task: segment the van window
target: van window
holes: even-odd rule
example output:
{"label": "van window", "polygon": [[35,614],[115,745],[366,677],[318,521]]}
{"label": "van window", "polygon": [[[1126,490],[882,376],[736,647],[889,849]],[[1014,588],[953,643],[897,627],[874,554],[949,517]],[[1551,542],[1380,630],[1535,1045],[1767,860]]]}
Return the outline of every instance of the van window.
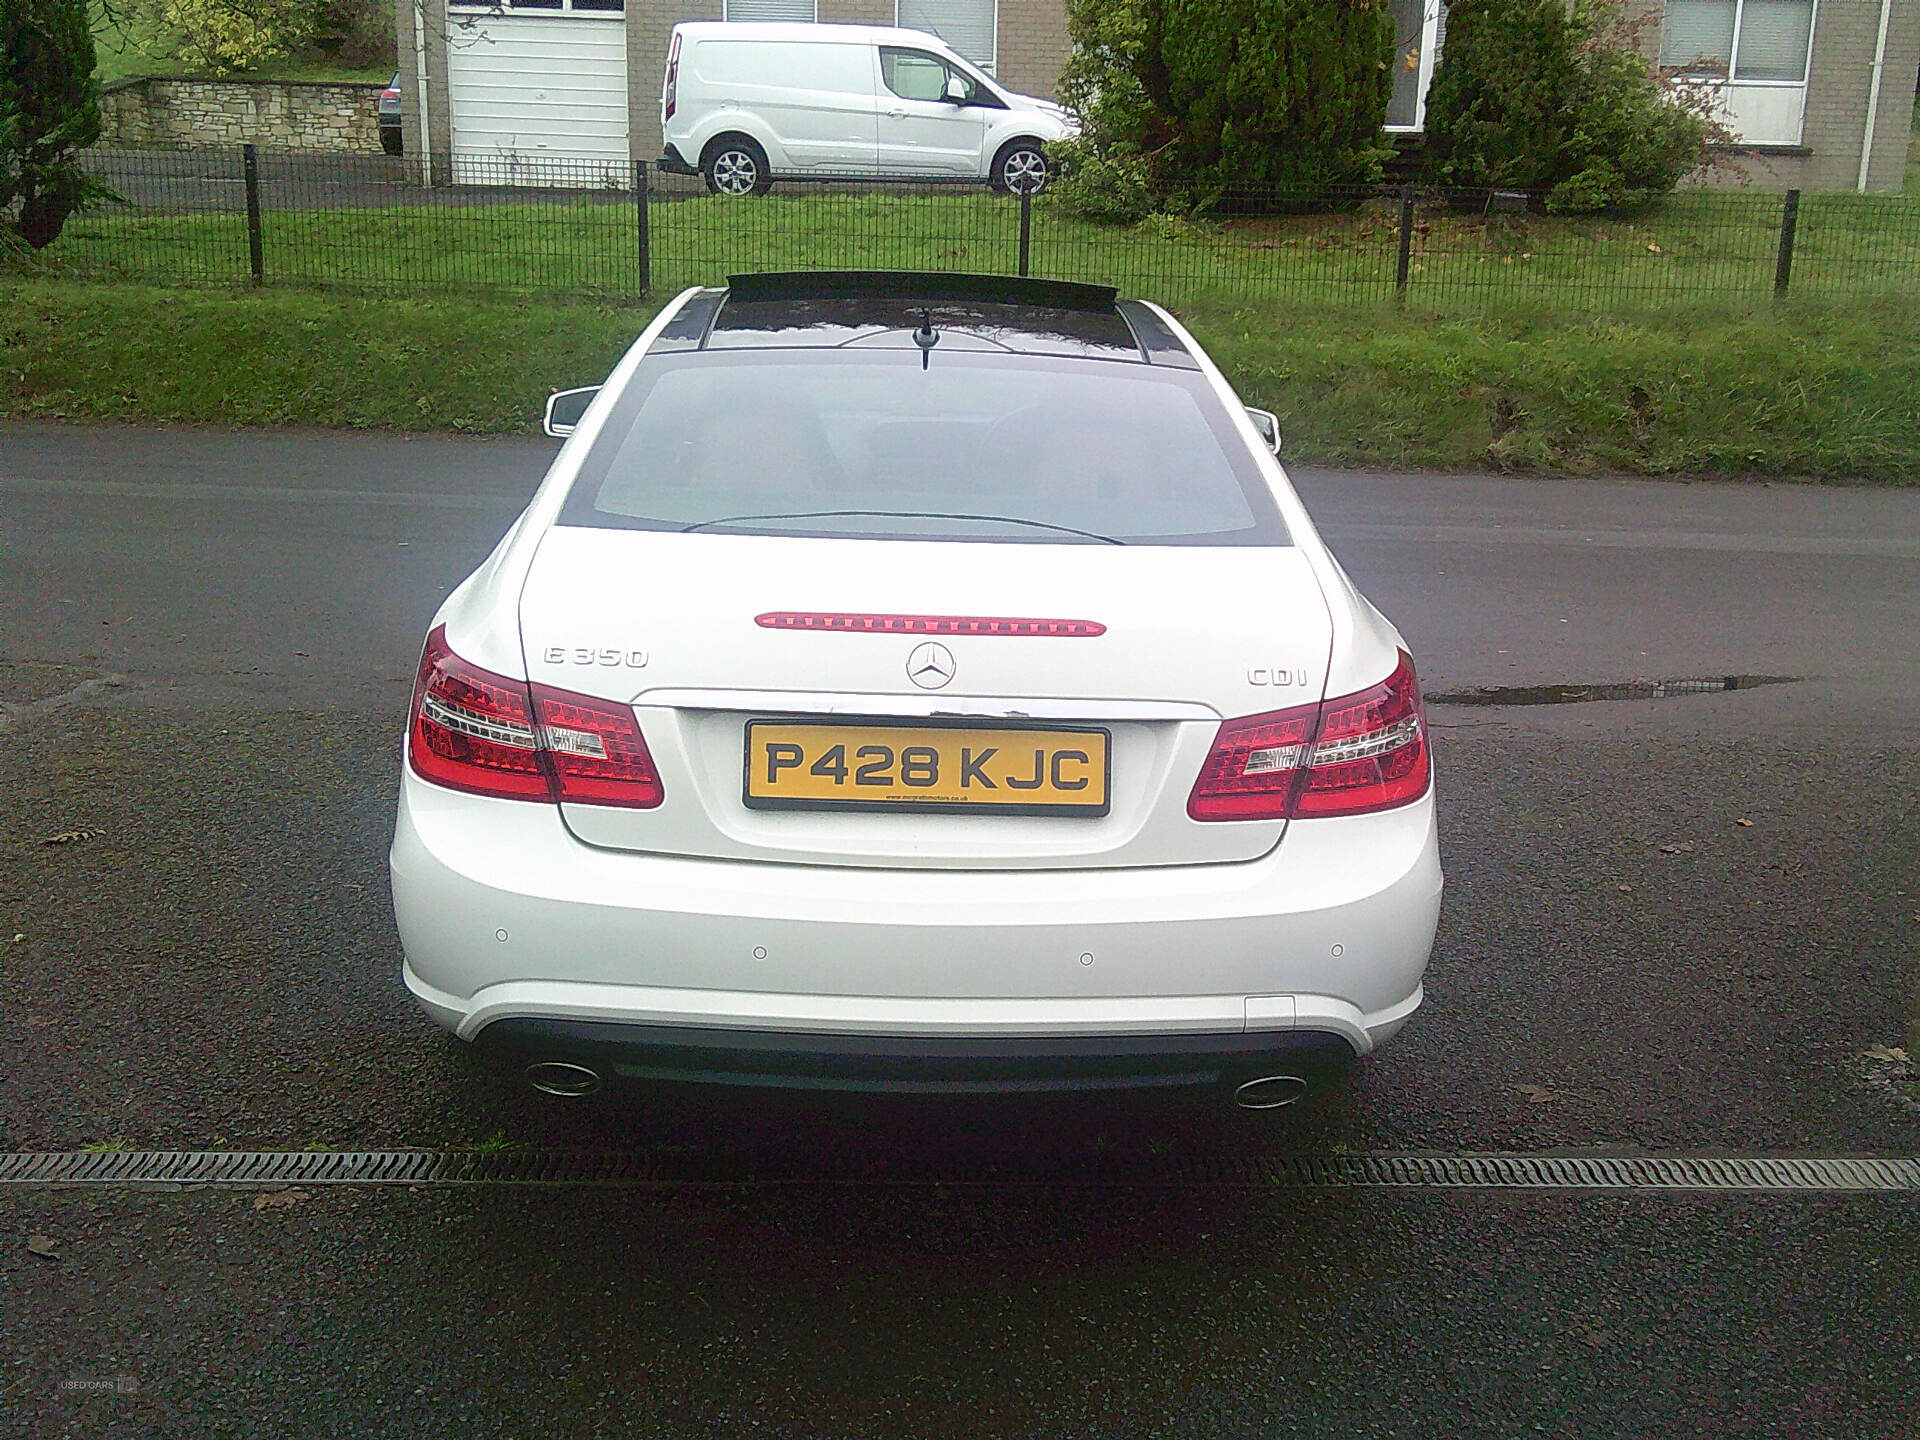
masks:
{"label": "van window", "polygon": [[829,43],[702,40],[696,48],[694,67],[701,80],[712,86],[779,86],[814,91],[867,95],[873,94],[871,52],[867,46]]}
{"label": "van window", "polygon": [[951,75],[960,79],[970,102],[976,98],[977,87],[972,78],[950,67],[936,56],[923,52],[891,47],[881,47],[882,76],[887,87],[896,95],[906,99],[921,101],[940,101],[946,99],[947,78]]}

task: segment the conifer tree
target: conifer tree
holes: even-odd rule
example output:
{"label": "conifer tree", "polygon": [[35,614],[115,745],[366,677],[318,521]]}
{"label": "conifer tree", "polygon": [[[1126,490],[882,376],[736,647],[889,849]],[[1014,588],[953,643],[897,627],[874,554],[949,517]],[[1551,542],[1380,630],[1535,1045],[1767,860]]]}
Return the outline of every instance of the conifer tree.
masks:
{"label": "conifer tree", "polygon": [[81,170],[74,153],[98,140],[101,126],[98,88],[93,76],[95,56],[86,0],[0,0],[0,243],[9,240],[40,250],[58,237],[68,217],[83,204],[108,192]]}

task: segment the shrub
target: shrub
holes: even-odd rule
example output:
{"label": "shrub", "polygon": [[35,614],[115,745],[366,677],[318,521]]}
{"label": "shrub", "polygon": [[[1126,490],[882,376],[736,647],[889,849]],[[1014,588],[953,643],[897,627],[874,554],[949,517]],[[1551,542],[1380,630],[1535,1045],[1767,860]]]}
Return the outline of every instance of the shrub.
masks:
{"label": "shrub", "polygon": [[1449,11],[1447,38],[1428,96],[1425,140],[1427,176],[1445,187],[1524,189],[1542,194],[1547,209],[1570,214],[1633,207],[1670,191],[1684,175],[1703,163],[1714,128],[1703,116],[1668,95],[1636,45],[1618,0],[1577,0],[1570,13],[1562,0],[1455,0]]}
{"label": "shrub", "polygon": [[110,192],[80,169],[74,153],[98,140],[101,127],[98,88],[92,76],[96,58],[85,0],[0,0],[0,242],[40,250],[54,241],[75,209]]}
{"label": "shrub", "polygon": [[1562,151],[1561,172],[1546,195],[1546,208],[1567,214],[1639,207],[1667,193],[1706,159],[1709,143],[1730,138],[1695,102],[1693,109],[1664,92],[1650,64],[1629,40],[1613,0],[1586,0],[1574,14],[1578,61],[1570,104],[1571,126]]}
{"label": "shrub", "polygon": [[1132,225],[1154,211],[1156,200],[1146,164],[1133,146],[1117,146],[1103,156],[1079,141],[1049,148],[1060,163],[1060,176],[1052,191],[1057,203],[1070,213],[1090,221]]}
{"label": "shrub", "polygon": [[1443,186],[1542,189],[1553,182],[1552,170],[1565,143],[1576,65],[1565,0],[1454,0],[1447,13],[1446,38],[1427,96],[1424,145],[1429,178]]}
{"label": "shrub", "polygon": [[1391,88],[1392,22],[1385,0],[1068,0],[1069,28],[1076,47],[1062,88],[1065,99],[1082,119],[1082,154],[1120,168],[1104,171],[1082,163],[1097,197],[1122,196],[1132,210],[1136,181],[1158,200],[1185,206],[1243,205],[1270,197],[1287,206],[1327,199],[1342,187],[1375,182],[1386,154],[1380,132]]}

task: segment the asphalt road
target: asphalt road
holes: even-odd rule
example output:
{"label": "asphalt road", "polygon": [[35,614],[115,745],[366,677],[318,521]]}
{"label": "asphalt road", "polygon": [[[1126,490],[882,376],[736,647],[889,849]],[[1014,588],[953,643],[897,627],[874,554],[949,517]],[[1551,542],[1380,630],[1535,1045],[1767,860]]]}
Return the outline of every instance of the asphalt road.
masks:
{"label": "asphalt road", "polygon": [[[0,434],[0,1134],[7,1149],[592,1145],[713,1158],[736,1184],[632,1191],[16,1191],[0,1241],[9,1294],[4,1412],[16,1434],[1361,1435],[1920,1435],[1920,1207],[1912,1197],[1250,1191],[1236,1186],[978,1182],[993,1161],[1263,1153],[1480,1152],[1912,1155],[1920,1151],[1920,1089],[1896,1061],[1920,997],[1920,492],[1304,473],[1300,487],[1349,571],[1410,639],[1429,691],[1755,673],[1800,679],[1734,694],[1538,707],[1434,707],[1449,895],[1422,1016],[1351,1085],[1308,1109],[1255,1119],[1181,1097],[944,1103],[662,1093],[607,1107],[542,1102],[434,1033],[400,990],[383,866],[410,669],[434,603],[491,546],[539,477],[546,443],[8,426]],[[754,1185],[754,1173],[800,1165],[818,1180]],[[895,1182],[844,1180],[883,1155]]]}

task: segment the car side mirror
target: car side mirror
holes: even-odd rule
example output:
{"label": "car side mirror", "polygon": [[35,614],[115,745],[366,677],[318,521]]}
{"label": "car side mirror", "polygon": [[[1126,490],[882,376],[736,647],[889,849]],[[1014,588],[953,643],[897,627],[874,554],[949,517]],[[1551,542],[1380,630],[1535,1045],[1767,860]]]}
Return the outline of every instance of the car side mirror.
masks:
{"label": "car side mirror", "polygon": [[551,394],[546,403],[543,424],[544,432],[549,436],[561,438],[572,434],[602,387],[592,386],[564,390]]}
{"label": "car side mirror", "polygon": [[1269,411],[1252,407],[1246,407],[1246,413],[1272,453],[1278,456],[1283,445],[1279,420],[1275,414]]}
{"label": "car side mirror", "polygon": [[950,104],[963,105],[968,104],[968,93],[966,85],[959,77],[949,74],[946,80],[944,99]]}

